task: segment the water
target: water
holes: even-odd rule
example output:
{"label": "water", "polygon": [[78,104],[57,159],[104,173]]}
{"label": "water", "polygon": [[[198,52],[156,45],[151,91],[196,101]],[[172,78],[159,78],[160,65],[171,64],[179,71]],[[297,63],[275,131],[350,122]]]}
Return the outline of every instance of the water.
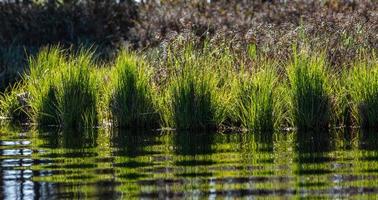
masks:
{"label": "water", "polygon": [[301,133],[251,134],[222,134],[218,133],[208,134],[193,133],[113,132],[101,130],[97,133],[62,133],[29,131],[25,132],[1,131],[0,136],[0,199],[63,199],[82,198],[125,199],[140,198],[144,199],[169,198],[209,199],[222,198],[248,198],[253,197],[270,198],[321,197],[338,199],[347,197],[373,199],[378,198],[378,142],[375,133],[365,133],[357,132],[350,134],[340,132],[327,134]]}

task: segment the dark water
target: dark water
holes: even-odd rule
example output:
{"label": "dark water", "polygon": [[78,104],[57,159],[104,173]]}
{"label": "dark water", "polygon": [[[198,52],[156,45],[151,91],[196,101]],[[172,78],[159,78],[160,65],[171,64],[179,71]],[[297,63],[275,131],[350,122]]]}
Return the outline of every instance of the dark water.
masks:
{"label": "dark water", "polygon": [[23,132],[1,131],[0,136],[0,199],[62,199],[82,198],[125,199],[140,198],[144,199],[169,198],[209,199],[222,198],[248,198],[253,197],[270,198],[321,197],[338,199],[348,197],[359,199],[376,199],[378,195],[378,150],[377,133],[309,133],[245,134],[224,134],[128,132],[114,132],[101,130],[96,133],[62,133],[29,131]]}

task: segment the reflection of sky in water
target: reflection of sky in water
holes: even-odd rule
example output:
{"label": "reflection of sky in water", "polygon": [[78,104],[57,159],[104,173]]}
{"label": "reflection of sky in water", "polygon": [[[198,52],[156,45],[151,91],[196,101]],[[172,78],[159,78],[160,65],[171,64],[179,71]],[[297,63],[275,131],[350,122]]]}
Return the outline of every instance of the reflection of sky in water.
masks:
{"label": "reflection of sky in water", "polygon": [[336,198],[352,196],[358,199],[363,192],[370,198],[378,198],[378,147],[375,138],[366,133],[357,133],[353,138],[345,137],[340,133],[337,138],[328,134],[313,135],[314,141],[307,134],[283,133],[271,135],[245,134],[153,133],[138,133],[116,132],[112,133],[101,131],[97,134],[83,134],[71,135],[48,133],[40,134],[36,133],[24,134],[11,133],[0,135],[0,160],[1,170],[0,185],[0,199],[101,198],[113,199],[150,198],[194,198],[203,199],[254,197],[315,197]]}

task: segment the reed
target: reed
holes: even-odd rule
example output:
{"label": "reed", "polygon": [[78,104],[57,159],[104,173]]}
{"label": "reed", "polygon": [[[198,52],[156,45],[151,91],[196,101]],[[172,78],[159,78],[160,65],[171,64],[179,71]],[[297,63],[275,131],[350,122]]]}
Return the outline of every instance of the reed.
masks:
{"label": "reed", "polygon": [[70,129],[79,129],[106,124],[111,124],[115,127],[139,129],[148,128],[174,128],[180,130],[204,130],[228,128],[240,128],[256,131],[268,132],[274,130],[296,127],[302,131],[315,131],[327,129],[332,125],[343,126],[358,125],[365,129],[376,129],[378,122],[378,62],[375,52],[361,55],[352,65],[350,70],[341,69],[339,76],[329,70],[324,53],[294,52],[291,62],[282,64],[265,57],[254,47],[250,47],[248,56],[232,51],[230,45],[214,46],[205,42],[199,50],[192,43],[175,43],[173,48],[168,46],[163,56],[156,56],[153,62],[143,55],[124,50],[119,53],[114,63],[100,63],[104,66],[99,68],[99,64],[93,57],[92,50],[83,50],[73,53],[56,46],[44,48],[35,56],[29,59],[29,71],[24,75],[22,80],[0,97],[0,109],[2,117],[10,117],[15,121],[36,123],[40,126],[54,125]]}
{"label": "reed", "polygon": [[32,118],[34,122],[41,126],[57,125],[65,128],[74,129],[88,127],[92,127],[97,125],[97,83],[93,74],[93,59],[90,50],[82,50],[75,54],[69,54],[58,46],[47,48],[42,49],[38,55],[34,58],[30,59],[29,63],[30,67],[30,73],[23,78],[27,84],[27,89],[31,96],[28,103],[30,104]]}

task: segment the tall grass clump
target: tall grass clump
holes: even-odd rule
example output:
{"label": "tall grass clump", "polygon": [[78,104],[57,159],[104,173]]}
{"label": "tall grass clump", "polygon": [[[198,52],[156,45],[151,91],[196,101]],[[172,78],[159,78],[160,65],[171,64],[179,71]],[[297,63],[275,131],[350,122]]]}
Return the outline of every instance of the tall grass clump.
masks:
{"label": "tall grass clump", "polygon": [[277,115],[278,111],[276,107],[275,86],[278,80],[277,74],[273,68],[269,67],[265,67],[265,69],[262,69],[252,74],[242,71],[242,74],[235,89],[239,91],[236,99],[237,103],[236,104],[237,120],[240,122],[241,126],[250,130],[259,131],[272,131],[277,124]]}
{"label": "tall grass clump", "polygon": [[378,129],[378,60],[375,55],[370,58],[359,58],[354,64],[348,75],[346,83],[347,90],[351,97],[352,113],[354,119],[355,119],[359,126],[366,129]]}
{"label": "tall grass clump", "polygon": [[325,57],[321,55],[310,55],[304,52],[294,52],[293,60],[288,68],[289,86],[289,90],[291,97],[291,104],[292,110],[291,115],[293,122],[298,129],[305,130],[312,130],[310,129],[318,130],[328,128],[330,124],[331,116],[331,86],[329,82],[329,76],[326,67]]}
{"label": "tall grass clump", "polygon": [[31,115],[34,122],[41,126],[57,125],[66,128],[73,129],[96,126],[98,121],[97,116],[97,84],[92,67],[94,67],[92,55],[88,50],[82,50],[77,53],[69,55],[67,51],[63,50],[59,47],[48,47],[41,50],[37,56],[29,60],[30,68],[30,72],[24,77],[27,84],[27,89],[30,94],[29,102],[31,109]]}
{"label": "tall grass clump", "polygon": [[167,59],[171,59],[171,77],[168,83],[164,100],[166,106],[164,110],[161,111],[164,124],[164,126],[174,127],[180,130],[206,130],[218,128],[224,119],[224,103],[223,94],[219,77],[218,69],[215,67],[220,67],[220,63],[216,61],[216,58],[212,56],[207,52],[197,52],[188,45],[180,56],[174,55]]}
{"label": "tall grass clump", "polygon": [[193,130],[194,129],[214,129],[218,124],[216,120],[216,112],[215,89],[214,81],[210,74],[201,74],[194,69],[190,69],[187,65],[181,75],[171,83],[172,112],[174,123],[177,129]]}
{"label": "tall grass clump", "polygon": [[29,103],[32,109],[31,117],[33,122],[37,123],[41,126],[50,125],[58,125],[61,123],[58,97],[63,71],[69,66],[66,57],[66,52],[56,45],[55,47],[48,47],[41,49],[36,57],[29,59],[29,65],[30,67],[28,75],[25,76],[25,81],[27,84],[27,90],[29,91],[31,98]]}
{"label": "tall grass clump", "polygon": [[98,97],[98,84],[92,68],[94,66],[92,54],[87,51],[82,51],[73,56],[69,62],[67,69],[62,73],[60,108],[62,124],[64,128],[72,129],[91,128],[98,125],[98,113],[97,109]]}
{"label": "tall grass clump", "polygon": [[118,56],[115,63],[114,78],[114,90],[112,93],[110,102],[113,124],[118,127],[131,128],[153,128],[159,126],[159,118],[154,101],[154,93],[151,81],[151,71],[143,61],[127,51],[122,51]]}

